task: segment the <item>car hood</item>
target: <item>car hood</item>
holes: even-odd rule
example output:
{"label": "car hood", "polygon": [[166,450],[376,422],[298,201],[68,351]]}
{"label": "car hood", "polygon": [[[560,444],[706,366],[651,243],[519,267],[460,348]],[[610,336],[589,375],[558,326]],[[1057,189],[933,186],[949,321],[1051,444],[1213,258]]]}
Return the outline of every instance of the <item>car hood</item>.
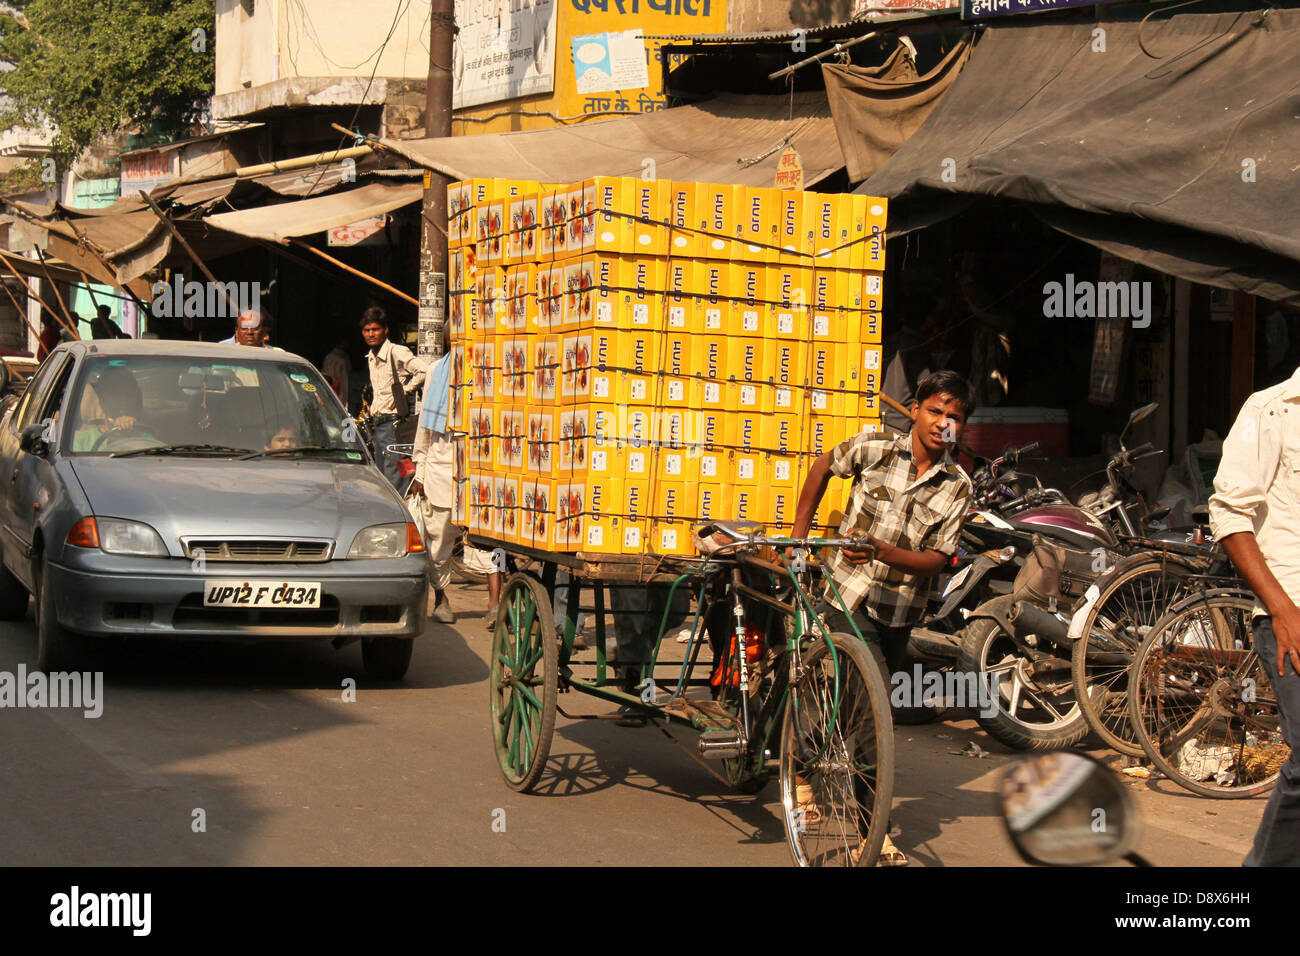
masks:
{"label": "car hood", "polygon": [[374,465],[310,460],[259,459],[250,461],[137,457],[124,459],[84,456],[71,459],[71,466],[89,501],[93,514],[148,522],[158,531],[173,555],[183,555],[179,540],[183,536],[292,536],[336,538],[346,550],[356,532],[365,526],[408,520],[407,513],[389,484]]}

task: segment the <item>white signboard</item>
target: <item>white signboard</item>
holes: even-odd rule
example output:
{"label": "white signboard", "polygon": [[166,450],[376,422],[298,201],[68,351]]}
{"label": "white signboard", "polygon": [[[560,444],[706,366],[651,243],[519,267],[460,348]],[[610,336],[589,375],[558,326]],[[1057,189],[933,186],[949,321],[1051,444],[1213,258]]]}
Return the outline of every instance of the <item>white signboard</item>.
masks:
{"label": "white signboard", "polygon": [[328,233],[328,246],[337,246],[373,245],[380,243],[380,233],[387,224],[388,218],[386,213],[373,217],[330,229]]}
{"label": "white signboard", "polygon": [[649,86],[646,51],[641,29],[573,37],[572,46],[578,95],[585,95],[601,92],[644,89]]}
{"label": "white signboard", "polygon": [[454,89],[453,108],[457,109],[553,91],[555,86],[555,56],[557,0],[455,0],[455,17],[458,30],[454,41],[453,64]]}

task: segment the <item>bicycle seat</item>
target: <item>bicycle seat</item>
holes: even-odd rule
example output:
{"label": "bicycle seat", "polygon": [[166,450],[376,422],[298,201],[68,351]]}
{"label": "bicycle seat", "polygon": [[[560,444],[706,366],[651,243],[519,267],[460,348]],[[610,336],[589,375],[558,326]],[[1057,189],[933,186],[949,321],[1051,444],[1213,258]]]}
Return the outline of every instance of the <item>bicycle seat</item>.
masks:
{"label": "bicycle seat", "polygon": [[762,536],[765,532],[765,526],[757,522],[741,520],[718,520],[696,527],[693,532],[697,550],[703,555],[710,555],[722,547],[755,536]]}

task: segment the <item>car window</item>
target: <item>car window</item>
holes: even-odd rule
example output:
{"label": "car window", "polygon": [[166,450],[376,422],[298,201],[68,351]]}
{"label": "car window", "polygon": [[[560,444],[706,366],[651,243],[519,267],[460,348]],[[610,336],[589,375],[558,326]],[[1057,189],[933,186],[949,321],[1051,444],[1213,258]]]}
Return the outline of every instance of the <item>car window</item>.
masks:
{"label": "car window", "polygon": [[45,403],[47,389],[52,381],[65,370],[69,362],[69,355],[65,352],[49,358],[37,371],[27,386],[12,419],[16,431],[20,432],[25,427],[39,420],[39,414]]}
{"label": "car window", "polygon": [[329,387],[313,367],[275,359],[209,362],[185,356],[133,355],[89,357],[64,408],[69,420],[63,432],[63,454],[111,454],[163,446],[216,446],[246,453],[278,452],[312,445],[311,453],[359,463],[365,458],[355,429],[345,429],[345,414]]}

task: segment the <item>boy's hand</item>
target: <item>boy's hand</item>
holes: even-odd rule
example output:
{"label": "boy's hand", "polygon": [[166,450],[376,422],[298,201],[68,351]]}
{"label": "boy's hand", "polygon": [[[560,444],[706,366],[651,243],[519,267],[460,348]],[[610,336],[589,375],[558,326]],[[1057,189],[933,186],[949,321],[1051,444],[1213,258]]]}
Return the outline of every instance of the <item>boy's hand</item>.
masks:
{"label": "boy's hand", "polygon": [[847,562],[852,565],[861,565],[870,563],[876,559],[880,544],[879,540],[868,534],[854,536],[855,541],[860,541],[860,547],[846,547],[841,552]]}

